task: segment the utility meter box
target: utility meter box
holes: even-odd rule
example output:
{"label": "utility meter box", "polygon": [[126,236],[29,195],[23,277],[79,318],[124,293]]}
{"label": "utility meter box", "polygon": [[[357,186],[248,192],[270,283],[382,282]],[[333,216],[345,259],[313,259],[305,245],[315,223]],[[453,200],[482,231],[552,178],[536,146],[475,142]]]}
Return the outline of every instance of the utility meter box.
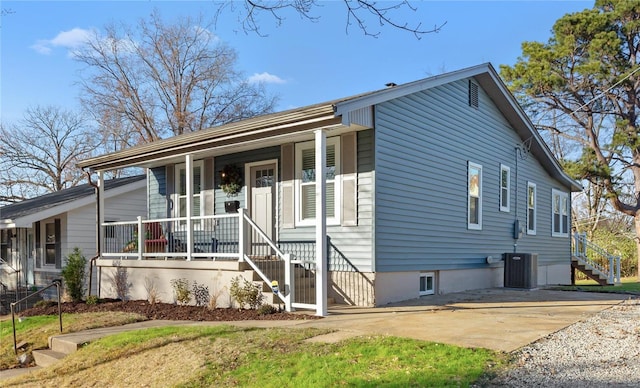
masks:
{"label": "utility meter box", "polygon": [[538,268],[537,261],[538,255],[534,253],[504,253],[504,288],[519,288],[530,289],[537,288],[537,276]]}

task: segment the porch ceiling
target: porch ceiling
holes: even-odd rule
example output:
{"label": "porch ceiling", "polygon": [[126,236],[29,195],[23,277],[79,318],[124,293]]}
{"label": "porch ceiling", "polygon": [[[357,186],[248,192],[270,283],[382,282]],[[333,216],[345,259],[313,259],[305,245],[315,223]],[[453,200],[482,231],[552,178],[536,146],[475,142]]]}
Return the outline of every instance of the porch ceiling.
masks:
{"label": "porch ceiling", "polygon": [[259,117],[161,140],[113,153],[81,161],[77,166],[95,171],[104,171],[131,166],[146,167],[170,161],[188,154],[197,155],[208,155],[226,153],[232,148],[234,152],[276,144],[282,144],[284,139],[291,141],[297,136],[305,134],[317,129],[328,128],[338,129],[341,125],[341,117],[335,115],[333,103],[326,103]]}

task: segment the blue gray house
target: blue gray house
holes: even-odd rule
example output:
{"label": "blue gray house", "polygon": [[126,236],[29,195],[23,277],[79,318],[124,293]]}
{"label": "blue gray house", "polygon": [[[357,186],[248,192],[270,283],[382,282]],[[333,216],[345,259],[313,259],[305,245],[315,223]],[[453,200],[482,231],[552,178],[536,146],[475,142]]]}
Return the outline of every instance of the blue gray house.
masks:
{"label": "blue gray house", "polygon": [[150,288],[162,289],[164,300],[172,300],[170,281],[180,277],[206,285],[219,299],[218,305],[232,302],[225,295],[230,280],[237,276],[265,285],[263,291],[283,300],[289,308],[315,308],[324,315],[328,302],[373,306],[435,294],[504,286],[504,253],[520,252],[537,254],[534,273],[537,285],[570,283],[571,259],[571,192],[582,189],[562,169],[490,63],[469,68],[368,93],[263,116],[147,144],[82,161],[80,166],[102,175],[105,171],[134,166],[148,170],[148,211],[125,222],[103,223],[101,230],[102,252],[97,264],[103,277],[102,296],[110,293],[107,280],[116,268],[126,268],[131,283],[130,298],[145,299]]}

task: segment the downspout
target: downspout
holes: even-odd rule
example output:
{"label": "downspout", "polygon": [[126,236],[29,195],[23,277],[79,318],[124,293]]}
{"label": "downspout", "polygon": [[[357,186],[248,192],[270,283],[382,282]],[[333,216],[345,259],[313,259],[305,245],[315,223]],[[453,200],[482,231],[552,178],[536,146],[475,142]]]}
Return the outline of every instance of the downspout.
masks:
{"label": "downspout", "polygon": [[96,199],[96,255],[90,259],[89,264],[89,275],[88,296],[91,296],[92,288],[93,268],[96,260],[100,257],[101,253],[100,224],[100,216],[101,212],[100,205],[100,193],[99,186],[91,180],[91,171],[84,171],[87,175],[89,184],[94,187],[95,191]]}

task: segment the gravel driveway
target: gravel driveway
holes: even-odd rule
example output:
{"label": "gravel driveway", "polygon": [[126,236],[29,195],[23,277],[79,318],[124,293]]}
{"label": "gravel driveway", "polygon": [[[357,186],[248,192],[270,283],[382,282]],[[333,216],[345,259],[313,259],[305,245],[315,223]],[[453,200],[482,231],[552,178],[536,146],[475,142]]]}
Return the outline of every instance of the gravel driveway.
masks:
{"label": "gravel driveway", "polygon": [[500,387],[640,387],[640,299],[636,298],[624,301],[591,317],[545,337],[515,352],[514,356],[518,366],[504,375],[493,380],[489,386]]}

